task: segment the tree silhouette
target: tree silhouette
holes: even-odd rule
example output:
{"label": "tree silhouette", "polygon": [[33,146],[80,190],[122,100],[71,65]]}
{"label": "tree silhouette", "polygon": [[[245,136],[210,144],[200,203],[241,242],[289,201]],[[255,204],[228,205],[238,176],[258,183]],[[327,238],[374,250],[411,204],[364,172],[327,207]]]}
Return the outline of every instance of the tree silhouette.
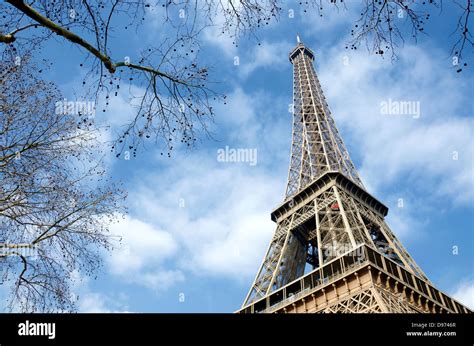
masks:
{"label": "tree silhouette", "polygon": [[[281,17],[283,10],[283,2],[276,0],[203,0],[199,1],[183,0],[54,0],[6,0],[0,7],[2,15],[0,30],[0,42],[15,47],[20,57],[24,49],[29,50],[43,46],[45,41],[59,36],[58,43],[70,42],[88,54],[82,67],[87,71],[84,83],[91,93],[83,96],[95,98],[104,97],[107,106],[124,81],[133,83],[136,92],[130,92],[136,111],[117,135],[113,148],[119,156],[125,148],[135,154],[138,146],[147,140],[162,141],[170,152],[177,141],[189,146],[194,144],[198,131],[203,130],[207,135],[207,123],[214,118],[213,101],[225,97],[214,92],[208,66],[200,66],[200,32],[209,25],[219,25],[223,33],[235,38],[247,34],[256,35],[258,29]],[[371,52],[396,58],[396,50],[409,35],[415,39],[423,32],[431,12],[442,8],[442,0],[427,0],[420,3],[400,0],[370,0],[360,2],[360,16],[354,25],[351,33],[353,38],[346,48],[357,49],[364,44]],[[151,10],[162,12],[162,30],[167,32],[167,37],[158,36],[156,46],[143,47],[139,57],[133,61],[128,57],[118,57],[110,47],[111,39],[125,44],[133,28],[138,35]],[[453,27],[455,39],[451,53],[459,72],[464,51],[474,43],[468,26],[472,7],[471,0],[455,2],[462,10],[462,15]],[[337,7],[342,17],[347,3],[341,0],[311,0],[294,3],[303,8],[305,12],[318,11],[322,17],[326,7]],[[117,22],[127,22],[124,28]]]}
{"label": "tree silhouette", "polygon": [[75,309],[75,299],[69,290],[73,272],[92,275],[101,263],[100,248],[110,249],[111,240],[108,228],[123,210],[120,202],[124,197],[124,193],[108,180],[100,164],[99,143],[96,138],[98,133],[87,114],[72,115],[62,111],[60,106],[61,95],[55,86],[38,78],[38,68],[25,56],[21,64],[14,64],[15,54],[10,51],[3,54],[0,64],[0,157],[0,267],[1,283],[12,289],[8,305],[11,310],[25,312],[71,311]]}

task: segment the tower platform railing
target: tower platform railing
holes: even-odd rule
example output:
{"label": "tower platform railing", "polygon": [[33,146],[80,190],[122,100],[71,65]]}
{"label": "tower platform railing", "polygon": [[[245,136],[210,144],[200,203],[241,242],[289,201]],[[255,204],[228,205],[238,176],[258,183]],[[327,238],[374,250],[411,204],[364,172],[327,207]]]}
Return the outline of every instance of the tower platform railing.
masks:
{"label": "tower platform railing", "polygon": [[355,248],[342,254],[320,267],[278,289],[261,299],[240,309],[237,313],[270,313],[278,311],[287,306],[313,293],[333,284],[333,283],[366,267],[379,276],[382,272],[385,277],[390,277],[394,282],[398,282],[407,290],[416,291],[419,297],[425,301],[429,301],[449,312],[466,313],[470,312],[466,307],[421,279],[394,261],[383,255],[373,248],[365,244],[360,244]]}

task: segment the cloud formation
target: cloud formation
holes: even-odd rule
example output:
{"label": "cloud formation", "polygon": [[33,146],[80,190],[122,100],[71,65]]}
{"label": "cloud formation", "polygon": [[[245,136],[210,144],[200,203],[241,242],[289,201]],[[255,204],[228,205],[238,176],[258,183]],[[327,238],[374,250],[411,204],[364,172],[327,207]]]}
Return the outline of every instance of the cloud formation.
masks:
{"label": "cloud formation", "polygon": [[[351,154],[359,163],[359,170],[364,181],[373,193],[402,179],[406,179],[413,188],[429,195],[434,199],[443,199],[454,205],[469,205],[474,199],[474,178],[472,174],[473,156],[472,136],[474,121],[466,115],[469,111],[460,107],[468,101],[467,81],[452,74],[450,68],[434,58],[419,47],[406,45],[400,55],[400,59],[395,65],[376,56],[367,56],[367,52],[355,52],[348,55],[344,52],[333,50],[325,54],[333,57],[321,62],[319,76],[337,123],[344,131],[342,135],[352,149]],[[399,102],[419,102],[421,112],[419,118],[411,114],[382,114],[382,103],[389,100]]]}
{"label": "cloud formation", "polygon": [[152,225],[128,216],[126,216],[123,220],[111,226],[111,233],[121,238],[121,244],[111,254],[107,259],[107,265],[110,273],[118,277],[128,283],[132,283],[148,287],[156,291],[165,290],[176,283],[184,280],[183,274],[178,270],[171,270],[163,269],[162,265],[164,261],[173,257],[176,253],[178,249],[178,245],[171,233],[156,228]]}
{"label": "cloud formation", "polygon": [[457,299],[458,300],[462,303],[464,304],[472,310],[474,310],[474,281],[472,280],[470,281],[465,281],[461,282],[453,292],[452,294],[453,298]]}

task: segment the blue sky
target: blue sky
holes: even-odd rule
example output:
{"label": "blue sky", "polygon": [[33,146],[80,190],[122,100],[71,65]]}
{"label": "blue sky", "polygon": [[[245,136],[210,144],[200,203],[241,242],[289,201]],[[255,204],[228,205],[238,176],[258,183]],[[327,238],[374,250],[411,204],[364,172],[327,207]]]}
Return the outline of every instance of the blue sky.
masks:
{"label": "blue sky", "polygon": [[[473,85],[472,68],[455,74],[449,54],[454,38],[448,36],[455,24],[456,8],[446,2],[442,13],[433,12],[424,36],[416,43],[408,39],[398,50],[399,59],[395,62],[360,49],[356,51],[346,50],[354,11],[325,11],[322,18],[316,13],[304,13],[294,4],[295,18],[284,15],[293,7],[291,2],[284,9],[282,19],[259,32],[260,47],[253,38],[240,38],[238,48],[215,27],[202,33],[202,61],[212,64],[211,78],[222,82],[215,87],[227,95],[227,105],[216,104],[216,120],[211,126],[212,138],[202,137],[193,151],[178,147],[170,159],[160,155],[161,148],[150,144],[132,160],[107,158],[108,171],[115,179],[122,180],[127,191],[129,212],[124,221],[112,227],[112,232],[123,237],[123,242],[111,254],[104,254],[105,263],[95,280],[76,274],[82,279],[73,289],[80,297],[78,305],[81,312],[127,311],[134,312],[232,312],[239,308],[253,280],[275,228],[269,213],[283,200],[288,170],[291,138],[292,66],[288,60],[288,53],[296,44],[296,33],[315,53],[315,66],[334,118],[363,181],[369,192],[389,207],[388,224],[430,279],[438,288],[474,308],[474,227],[472,215],[474,198],[473,103],[469,93]],[[81,90],[83,72],[79,66],[86,54],[70,44],[57,39],[46,44],[44,55],[56,61],[46,76],[59,84],[67,97],[72,98],[73,90]],[[137,56],[142,47],[167,33],[160,28],[160,13],[153,11],[139,35],[129,35],[126,46],[117,39],[110,41],[116,56]],[[106,113],[98,112],[95,121],[117,127],[133,112],[126,91],[114,99]],[[227,147],[257,149],[257,165],[217,161],[217,150]],[[420,102],[421,117],[381,114],[381,103],[390,100]],[[397,207],[401,198],[404,207]],[[238,56],[239,65],[233,64]]]}

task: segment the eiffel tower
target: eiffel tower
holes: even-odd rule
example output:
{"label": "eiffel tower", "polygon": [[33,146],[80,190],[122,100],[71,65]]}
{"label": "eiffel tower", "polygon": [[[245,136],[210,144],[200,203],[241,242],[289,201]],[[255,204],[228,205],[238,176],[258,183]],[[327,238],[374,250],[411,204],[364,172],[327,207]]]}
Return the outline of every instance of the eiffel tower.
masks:
{"label": "eiffel tower", "polygon": [[389,312],[402,313],[470,313],[469,309],[434,287],[384,221],[389,209],[367,192],[349,156],[343,141],[337,129],[313,66],[314,53],[297,38],[298,44],[289,54],[289,59],[293,66],[293,128],[290,164],[285,199],[282,204],[270,214],[277,227],[260,268],[239,313],[363,313]]}

